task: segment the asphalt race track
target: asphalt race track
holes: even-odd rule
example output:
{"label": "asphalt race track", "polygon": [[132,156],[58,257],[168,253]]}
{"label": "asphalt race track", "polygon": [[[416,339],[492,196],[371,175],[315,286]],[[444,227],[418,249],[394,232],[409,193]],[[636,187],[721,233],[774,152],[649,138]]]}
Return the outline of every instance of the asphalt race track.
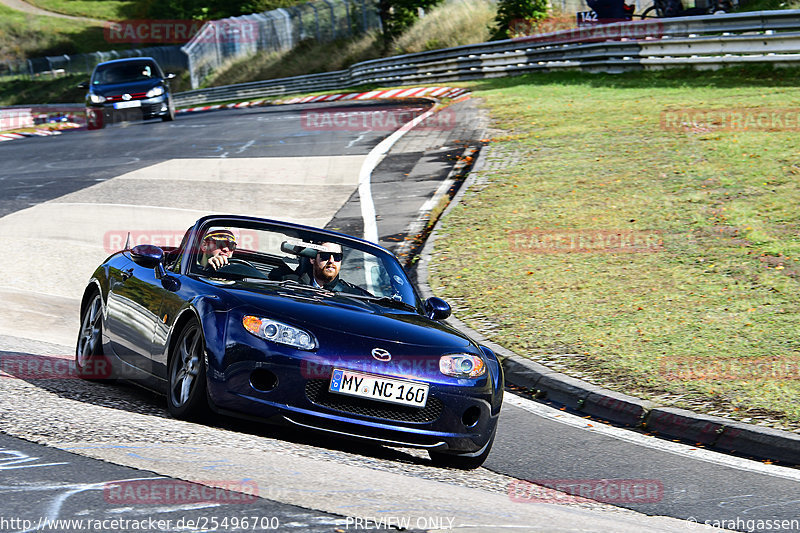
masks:
{"label": "asphalt race track", "polygon": [[[356,523],[346,517],[414,517],[409,530],[508,531],[712,531],[699,525],[706,521],[741,531],[800,531],[800,471],[709,452],[687,444],[664,441],[567,414],[557,408],[507,394],[495,447],[484,468],[471,472],[432,468],[425,452],[364,446],[227,420],[215,420],[203,426],[169,419],[161,399],[127,385],[111,386],[72,379],[36,379],[12,372],[4,365],[0,387],[0,531],[32,530],[2,519],[154,517],[173,520],[168,530],[247,530],[243,523],[180,529],[177,518],[275,516],[283,530],[320,531],[361,530],[398,525],[387,522]],[[181,115],[174,123],[149,122],[0,143],[0,232],[18,246],[0,256],[0,363],[22,357],[42,363],[71,358],[77,327],[77,299],[92,269],[124,241],[127,231],[137,238],[175,239],[198,217],[210,212],[248,214],[338,228],[358,236],[364,229],[358,175],[368,153],[391,132],[386,128],[324,127],[308,121],[309,111],[325,110],[325,104],[310,107],[282,106]],[[391,248],[403,240],[404,231],[444,179],[468,140],[481,138],[474,109],[464,103],[457,131],[427,130],[406,135],[372,172],[372,194],[381,244]],[[108,496],[118,480],[134,480],[155,486],[182,486],[180,479],[242,492],[242,486],[258,486],[258,498],[239,503],[229,498],[127,501]],[[355,104],[346,111],[362,118],[366,111],[398,112],[426,104]],[[599,502],[542,488],[543,484],[595,497]]]}

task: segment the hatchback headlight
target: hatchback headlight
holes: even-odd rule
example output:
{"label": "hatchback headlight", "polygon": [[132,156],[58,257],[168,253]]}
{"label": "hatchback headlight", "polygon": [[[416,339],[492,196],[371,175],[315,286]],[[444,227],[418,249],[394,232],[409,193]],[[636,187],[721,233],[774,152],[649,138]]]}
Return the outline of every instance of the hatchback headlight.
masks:
{"label": "hatchback headlight", "polygon": [[242,323],[245,329],[252,334],[261,338],[274,342],[291,346],[305,350],[312,350],[317,347],[316,340],[312,334],[304,330],[275,320],[248,315],[243,317]]}
{"label": "hatchback headlight", "polygon": [[162,86],[158,86],[151,89],[146,93],[146,98],[150,98],[162,95],[165,93],[164,89]]}
{"label": "hatchback headlight", "polygon": [[97,94],[91,93],[88,96],[90,102],[93,103],[98,104],[102,103],[106,101],[106,97]]}
{"label": "hatchback headlight", "polygon": [[486,373],[486,368],[482,358],[476,355],[468,354],[450,354],[441,356],[439,363],[440,372],[446,375],[455,377],[474,378],[482,376]]}

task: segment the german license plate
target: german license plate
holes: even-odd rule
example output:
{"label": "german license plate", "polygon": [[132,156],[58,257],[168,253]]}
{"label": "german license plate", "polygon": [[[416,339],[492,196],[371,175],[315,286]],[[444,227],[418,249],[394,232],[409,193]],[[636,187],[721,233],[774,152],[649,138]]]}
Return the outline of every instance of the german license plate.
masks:
{"label": "german license plate", "polygon": [[141,107],[141,101],[137,100],[133,100],[129,101],[121,102],[114,103],[114,109],[123,109],[130,108]]}
{"label": "german license plate", "polygon": [[426,405],[429,388],[428,384],[351,371],[342,369],[334,369],[329,390],[331,392],[381,401],[391,403],[421,407]]}

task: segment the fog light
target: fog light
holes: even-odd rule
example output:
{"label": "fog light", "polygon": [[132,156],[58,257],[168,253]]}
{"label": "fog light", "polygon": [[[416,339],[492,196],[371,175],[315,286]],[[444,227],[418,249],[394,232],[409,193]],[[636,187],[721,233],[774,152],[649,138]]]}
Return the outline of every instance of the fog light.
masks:
{"label": "fog light", "polygon": [[266,369],[260,368],[252,371],[250,378],[250,385],[255,389],[262,392],[268,392],[274,389],[277,385],[277,376],[272,372]]}
{"label": "fog light", "polygon": [[479,407],[473,406],[467,409],[462,416],[462,423],[468,428],[474,427],[480,419],[481,412]]}

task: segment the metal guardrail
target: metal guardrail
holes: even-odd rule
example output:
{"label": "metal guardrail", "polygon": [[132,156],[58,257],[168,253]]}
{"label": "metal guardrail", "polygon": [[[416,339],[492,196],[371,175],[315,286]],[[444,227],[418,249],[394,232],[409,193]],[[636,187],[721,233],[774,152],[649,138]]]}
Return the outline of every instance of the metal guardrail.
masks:
{"label": "metal guardrail", "polygon": [[614,72],[684,66],[706,68],[747,63],[800,64],[800,10],[782,10],[625,22],[531,36],[525,38],[477,44],[368,61],[356,64],[346,70],[188,91],[176,95],[176,104],[183,106],[244,99],[279,96],[303,92],[333,90],[368,84],[386,86],[463,81],[520,74],[528,72],[569,69]]}

